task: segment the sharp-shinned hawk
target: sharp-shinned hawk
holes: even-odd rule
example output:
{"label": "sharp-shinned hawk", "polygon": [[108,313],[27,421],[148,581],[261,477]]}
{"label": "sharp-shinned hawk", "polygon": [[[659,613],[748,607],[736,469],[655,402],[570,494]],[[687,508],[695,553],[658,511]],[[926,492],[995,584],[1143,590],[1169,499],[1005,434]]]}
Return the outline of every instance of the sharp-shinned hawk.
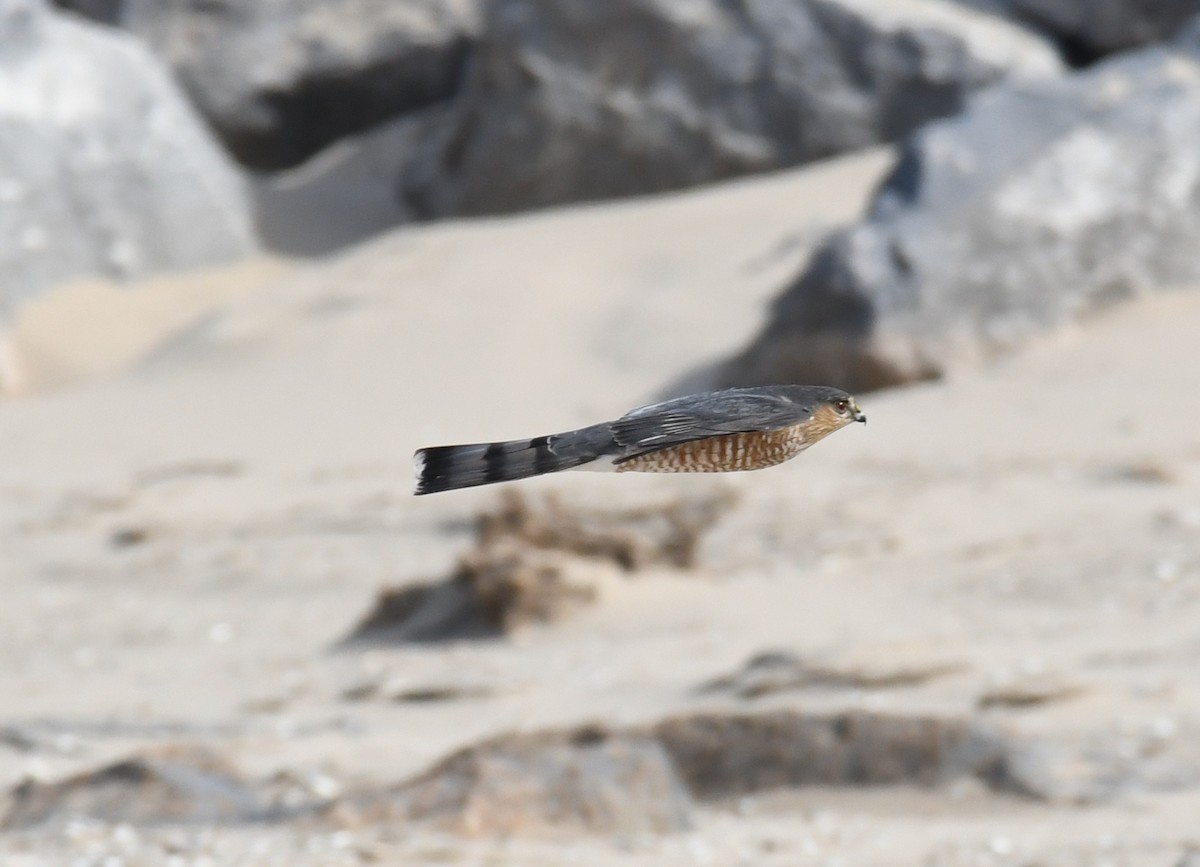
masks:
{"label": "sharp-shinned hawk", "polygon": [[740,388],[687,396],[635,409],[618,419],[567,432],[520,440],[423,448],[416,452],[417,495],[525,478],[574,468],[650,472],[722,472],[760,469],[787,461],[824,437],[855,421],[867,421],[854,398],[839,389],[821,386],[784,385]]}

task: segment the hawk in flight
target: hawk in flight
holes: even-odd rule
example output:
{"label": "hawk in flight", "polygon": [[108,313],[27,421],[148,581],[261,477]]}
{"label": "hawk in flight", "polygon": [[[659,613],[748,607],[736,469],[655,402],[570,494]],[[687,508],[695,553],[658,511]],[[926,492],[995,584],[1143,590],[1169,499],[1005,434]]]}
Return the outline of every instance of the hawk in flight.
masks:
{"label": "hawk in flight", "polygon": [[822,386],[785,385],[738,388],[687,396],[635,409],[618,419],[567,432],[520,440],[423,448],[415,453],[418,495],[526,478],[567,469],[600,469],[619,472],[722,472],[760,469],[787,461],[824,437],[853,422],[867,421],[854,398],[841,390]]}

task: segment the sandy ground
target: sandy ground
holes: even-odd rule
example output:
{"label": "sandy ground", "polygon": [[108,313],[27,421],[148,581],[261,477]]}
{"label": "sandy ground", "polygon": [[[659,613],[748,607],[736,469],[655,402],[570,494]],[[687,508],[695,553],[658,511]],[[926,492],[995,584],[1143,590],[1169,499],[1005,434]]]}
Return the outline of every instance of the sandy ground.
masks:
{"label": "sandy ground", "polygon": [[23,306],[18,321],[6,330],[0,343],[0,392],[10,397],[42,392],[113,376],[139,361],[178,331],[193,325],[234,299],[280,278],[289,268],[284,260],[264,257],[220,268],[148,279],[130,288],[101,280],[85,280],[61,287]]}
{"label": "sandy ground", "polygon": [[[942,382],[860,399],[871,423],[841,433],[782,469],[723,478],[572,474],[522,484],[582,503],[645,503],[732,487],[742,501],[704,541],[700,569],[604,583],[599,604],[562,623],[527,629],[508,641],[332,652],[381,587],[442,575],[469,541],[468,519],[497,499],[493,489],[411,498],[411,451],[422,444],[535,435],[609,417],[691,380],[754,333],[769,299],[829,225],[852,217],[890,157],[885,152],[685,195],[398,232],[319,265],[253,264],[212,281],[212,294],[176,287],[178,304],[153,309],[154,286],[132,290],[129,338],[67,355],[80,307],[65,293],[18,326],[11,345],[64,361],[28,383],[59,388],[0,403],[0,665],[0,724],[33,734],[33,748],[0,747],[0,785],[63,775],[156,743],[208,743],[250,776],[284,770],[319,776],[331,789],[390,784],[421,770],[450,750],[492,734],[593,720],[633,724],[696,708],[847,708],[982,715],[1008,733],[1048,744],[1047,777],[1064,797],[1036,803],[961,786],[932,790],[799,790],[703,809],[693,832],[647,838],[494,841],[392,826],[339,831],[290,825],[144,829],[88,823],[0,835],[3,864],[486,864],[1007,865],[1175,865],[1200,839],[1200,368],[1195,364],[1200,295],[1181,291],[1123,307],[1008,359]],[[695,686],[772,647],[837,664],[947,667],[949,675],[899,689],[797,690],[755,702],[696,693]],[[488,684],[490,697],[416,705],[345,701],[344,691],[363,682]],[[988,693],[1047,685],[1062,697],[1029,706],[977,710]],[[1078,805],[1071,793],[1098,784],[1105,795]]]}

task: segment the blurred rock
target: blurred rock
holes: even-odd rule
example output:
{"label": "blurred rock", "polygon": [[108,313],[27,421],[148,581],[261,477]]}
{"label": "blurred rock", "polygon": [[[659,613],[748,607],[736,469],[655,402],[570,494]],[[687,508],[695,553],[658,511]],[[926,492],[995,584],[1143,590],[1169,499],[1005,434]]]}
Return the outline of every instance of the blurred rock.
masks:
{"label": "blurred rock", "polygon": [[498,691],[491,683],[475,678],[425,682],[414,682],[408,678],[390,679],[375,677],[357,682],[342,691],[341,696],[344,700],[353,702],[376,701],[402,703],[439,703],[483,698],[495,695]]}
{"label": "blurred rock", "polygon": [[446,581],[381,590],[372,608],[340,645],[346,647],[378,644],[492,638],[503,636],[529,624],[552,622],[595,600],[596,588],[571,574],[570,564],[561,558],[531,549],[506,545],[481,547],[462,556],[454,573]]}
{"label": "blurred rock", "polygon": [[939,678],[962,671],[963,665],[951,662],[899,664],[884,668],[828,664],[807,660],[792,651],[765,651],[754,656],[739,670],[713,679],[700,686],[700,693],[728,692],[742,698],[750,699],[792,690],[812,688],[843,689],[887,689],[919,686]]}
{"label": "blurred rock", "polygon": [[1004,351],[1099,308],[1160,288],[1200,280],[1200,147],[1200,61],[1186,51],[1153,47],[1063,79],[1006,85],[980,96],[963,116],[935,123],[912,136],[864,222],[834,235],[777,301],[767,328],[726,370],[726,383],[824,381],[859,391],[940,376],[954,365]]}
{"label": "blurred rock", "polygon": [[963,719],[887,715],[853,711],[832,715],[813,715],[784,710],[753,715],[704,713],[668,719],[655,726],[652,732],[670,756],[673,764],[694,797],[708,799],[736,796],[769,789],[810,785],[930,785],[972,775],[1001,790],[1021,790],[1008,776],[1005,742]]}
{"label": "blurred rock", "polygon": [[550,494],[539,501],[510,490],[502,494],[497,509],[479,514],[478,523],[479,542],[482,547],[508,541],[524,546],[610,561],[624,571],[635,571],[661,565],[685,569],[696,568],[700,544],[705,534],[735,503],[737,498],[732,489],[723,489],[705,495],[682,498],[636,508],[616,509],[575,507]]}
{"label": "blurred rock", "polygon": [[466,584],[485,621],[501,633],[507,634],[527,624],[553,622],[594,601],[597,595],[596,587],[590,582],[580,579],[568,562],[564,563],[561,557],[549,555],[519,545],[486,543],[476,551],[469,552],[461,559],[458,579]]}
{"label": "blurred rock", "polygon": [[1104,468],[1097,474],[1100,479],[1112,482],[1148,485],[1168,485],[1177,484],[1180,480],[1179,469],[1159,459],[1146,459],[1114,464]]}
{"label": "blurred rock", "polygon": [[24,781],[10,793],[0,828],[9,829],[30,827],[48,822],[84,817],[112,823],[125,822],[133,824],[229,821],[247,821],[267,818],[277,810],[218,756],[200,748],[179,747],[140,755],[52,783]]}
{"label": "blurred rock", "polygon": [[1195,784],[1195,741],[1161,722],[1131,742],[1104,732],[1087,741],[1016,737],[970,717],[873,713],[855,709],[834,713],[808,713],[785,709],[753,714],[705,712],[672,717],[648,726],[609,728],[593,726],[502,735],[457,751],[422,774],[391,789],[363,791],[343,798],[330,813],[345,822],[428,821],[460,834],[536,835],[555,830],[631,834],[687,829],[693,801],[726,803],[731,799],[766,791],[813,786],[938,786],[972,780],[996,792],[1061,803],[1106,801],[1124,792],[1172,791]]}
{"label": "blurred rock", "polygon": [[1070,682],[1057,677],[1029,675],[993,686],[982,693],[977,700],[977,706],[981,709],[1027,709],[1065,701],[1077,698],[1087,693],[1087,688],[1081,684]]}
{"label": "blurred rock", "polygon": [[1097,727],[1089,732],[1014,741],[1008,752],[1008,777],[1019,782],[1025,791],[1043,800],[1064,803],[1099,803],[1127,796],[1159,792],[1176,792],[1195,788],[1200,782],[1200,743],[1196,726],[1190,722],[1183,724],[1170,717],[1160,717],[1138,727],[1124,726],[1099,717]]}
{"label": "blurred rock", "polygon": [[524,208],[681,188],[718,179],[787,166],[897,138],[930,119],[956,113],[972,92],[1005,78],[1045,77],[1059,72],[1058,56],[1042,39],[1000,21],[936,0],[913,0],[900,6],[881,0],[759,0],[734,5],[713,0],[505,0],[488,5],[483,37],[450,121],[433,127],[400,184],[412,212],[424,217],[507,212]]}
{"label": "blurred rock", "polygon": [[471,596],[469,584],[456,575],[441,583],[424,583],[380,590],[371,608],[339,645],[344,648],[366,645],[495,637],[500,633],[496,625],[487,623],[478,604]]}
{"label": "blurred rock", "polygon": [[125,0],[51,0],[56,6],[71,11],[95,21],[107,24],[117,24],[120,20]]}
{"label": "blurred rock", "polygon": [[296,165],[339,138],[449,98],[456,92],[478,25],[480,0],[258,0],[252,3],[213,2],[209,0],[57,0],[62,5],[133,31],[172,65],[191,96],[235,156],[246,165],[259,169],[276,169]]}
{"label": "blurred rock", "polygon": [[656,567],[695,568],[701,539],[737,498],[730,490],[721,490],[709,495],[675,500],[634,509],[578,508],[551,496],[536,501],[510,490],[501,495],[495,508],[478,514],[475,546],[460,557],[456,570],[447,580],[384,590],[365,617],[342,643],[348,645],[499,637],[529,624],[554,622],[593,602],[598,594],[596,578],[605,571],[633,572]]}
{"label": "blurred rock", "polygon": [[158,270],[194,267],[244,256],[255,249],[250,210],[241,177],[227,161],[160,64],[132,38],[50,11],[41,0],[0,0],[0,256],[5,264],[5,287],[0,296],[0,311],[61,282],[91,274],[126,279]]}
{"label": "blurred rock", "polygon": [[413,216],[395,192],[396,181],[427,128],[448,110],[437,106],[382,124],[360,134],[343,138],[297,167],[255,176],[252,180],[258,229],[266,248],[289,255],[311,257],[325,255],[413,220]]}
{"label": "blurred rock", "polygon": [[372,797],[363,802],[365,811],[438,823],[461,833],[492,835],[535,835],[549,831],[573,830],[630,835],[686,830],[690,825],[691,802],[661,746],[649,737],[609,732],[593,726],[570,731],[502,736],[455,753],[424,774],[380,798]]}
{"label": "blurred rock", "polygon": [[963,5],[994,14],[1002,15],[1054,38],[1073,62],[1086,62],[1114,52],[1167,40],[1180,31],[1189,19],[1200,13],[1200,6],[1193,0],[955,0]]}

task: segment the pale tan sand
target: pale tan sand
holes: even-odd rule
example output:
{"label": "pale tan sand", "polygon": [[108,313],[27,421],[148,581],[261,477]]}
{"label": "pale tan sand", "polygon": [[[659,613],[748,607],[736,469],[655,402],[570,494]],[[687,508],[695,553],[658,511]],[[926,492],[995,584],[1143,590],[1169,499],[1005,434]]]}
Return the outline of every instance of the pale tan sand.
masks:
{"label": "pale tan sand", "polygon": [[281,277],[289,269],[285,261],[263,257],[218,268],[152,278],[125,285],[100,280],[84,281],[62,287],[22,306],[16,319],[5,328],[0,343],[5,357],[2,394],[10,398],[111,376],[127,368],[153,350],[160,341],[230,303],[235,298]]}
{"label": "pale tan sand", "polygon": [[[250,774],[316,769],[342,787],[399,781],[456,747],[498,732],[597,719],[632,723],[700,707],[747,708],[731,697],[697,697],[692,688],[773,646],[855,666],[956,664],[958,673],[904,690],[800,691],[748,706],[972,712],[979,697],[1017,684],[1059,683],[1083,688],[1062,702],[992,713],[997,726],[1062,745],[1062,756],[1093,740],[1179,769],[1199,768],[1200,404],[1196,389],[1200,294],[1181,292],[1120,309],[1015,357],[940,383],[861,399],[870,424],[841,433],[781,469],[725,478],[571,474],[524,483],[584,503],[640,503],[727,485],[743,492],[743,504],[705,542],[702,573],[602,580],[602,603],[568,622],[519,634],[512,642],[329,654],[380,587],[441,574],[470,539],[464,522],[497,495],[488,488],[420,499],[409,496],[411,449],[435,442],[539,434],[616,414],[736,347],[760,324],[763,305],[804,257],[818,228],[850,217],[888,161],[881,154],[676,197],[404,231],[226,303],[217,315],[173,338],[135,341],[158,351],[126,376],[0,404],[0,661],[0,723],[61,722],[42,750],[0,749],[0,781],[56,776],[170,738],[211,743]],[[961,787],[948,792],[816,790],[752,799],[734,810],[705,809],[694,832],[646,840],[497,843],[394,828],[362,827],[343,837],[288,826],[134,833],[84,826],[72,840],[36,832],[0,840],[9,864],[64,863],[83,852],[168,864],[164,846],[221,863],[312,865],[358,863],[360,849],[385,864],[635,864],[876,865],[1173,864],[1197,835],[1200,796],[1195,780],[1174,792],[1148,785],[1091,808],[1024,803]],[[441,704],[346,703],[340,694],[367,677],[406,683],[488,681],[495,697]],[[145,530],[144,544],[114,548],[114,532]]]}

